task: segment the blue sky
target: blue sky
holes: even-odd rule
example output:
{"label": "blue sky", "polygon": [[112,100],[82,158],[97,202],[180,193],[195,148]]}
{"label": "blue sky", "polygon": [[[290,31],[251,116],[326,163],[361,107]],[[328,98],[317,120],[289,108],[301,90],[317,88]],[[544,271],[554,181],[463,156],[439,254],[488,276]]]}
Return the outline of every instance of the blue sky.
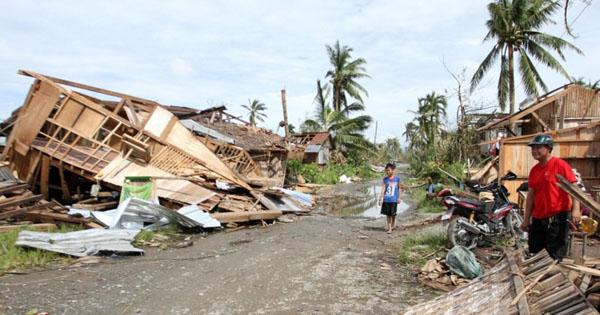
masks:
{"label": "blue sky", "polygon": [[[16,75],[17,69],[25,69],[152,99],[164,104],[172,104],[202,108],[225,103],[233,114],[242,115],[245,111],[239,106],[257,97],[268,106],[268,119],[261,125],[275,130],[281,118],[280,88],[287,89],[290,122],[296,125],[312,113],[316,81],[323,78],[329,66],[324,46],[338,40],[354,48],[354,55],[368,60],[367,69],[372,78],[362,82],[370,94],[365,101],[368,113],[379,123],[378,139],[402,135],[404,124],[413,118],[407,110],[415,109],[418,98],[432,91],[449,94],[450,100],[449,114],[455,116],[457,101],[453,93],[456,83],[444,68],[443,60],[453,72],[460,73],[464,67],[468,79],[493,44],[481,42],[486,32],[484,23],[487,18],[486,1],[464,0],[400,1],[180,1],[45,1],[3,0],[0,5],[0,117],[7,117],[11,111],[22,104],[32,79]],[[578,38],[564,37],[582,49],[586,56],[567,53],[566,69],[574,76],[594,81],[600,79],[600,19],[600,4],[587,5],[583,0],[575,0],[569,14],[571,20],[579,16],[572,26]],[[494,104],[498,69],[493,69],[470,100],[483,104]],[[557,74],[541,70],[550,89],[565,84],[566,80]],[[556,14],[557,24],[547,27],[544,31],[557,35],[563,34],[562,15]],[[373,137],[372,127],[366,135]]]}

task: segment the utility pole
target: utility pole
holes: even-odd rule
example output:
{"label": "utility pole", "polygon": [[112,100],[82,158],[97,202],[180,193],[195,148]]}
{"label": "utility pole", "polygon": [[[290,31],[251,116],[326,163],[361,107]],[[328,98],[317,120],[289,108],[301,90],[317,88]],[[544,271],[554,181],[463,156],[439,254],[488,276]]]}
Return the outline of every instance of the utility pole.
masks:
{"label": "utility pole", "polygon": [[289,135],[289,129],[287,112],[286,97],[286,92],[285,88],[281,90],[281,96],[283,112],[284,124],[285,124],[284,128],[285,132],[285,138],[286,142],[287,142]]}
{"label": "utility pole", "polygon": [[375,131],[373,144],[376,146],[377,142],[376,144],[377,135],[378,125],[378,121],[376,121],[375,124]]}

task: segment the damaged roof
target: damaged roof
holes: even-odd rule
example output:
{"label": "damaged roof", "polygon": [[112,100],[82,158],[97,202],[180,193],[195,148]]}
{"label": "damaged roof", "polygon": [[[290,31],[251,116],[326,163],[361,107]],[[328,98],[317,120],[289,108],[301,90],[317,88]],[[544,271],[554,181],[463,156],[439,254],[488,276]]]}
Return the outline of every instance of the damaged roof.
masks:
{"label": "damaged roof", "polygon": [[217,123],[199,122],[203,125],[218,132],[229,136],[235,139],[235,144],[240,147],[248,151],[277,150],[285,151],[286,146],[284,138],[272,132],[272,131],[261,128],[229,123]]}

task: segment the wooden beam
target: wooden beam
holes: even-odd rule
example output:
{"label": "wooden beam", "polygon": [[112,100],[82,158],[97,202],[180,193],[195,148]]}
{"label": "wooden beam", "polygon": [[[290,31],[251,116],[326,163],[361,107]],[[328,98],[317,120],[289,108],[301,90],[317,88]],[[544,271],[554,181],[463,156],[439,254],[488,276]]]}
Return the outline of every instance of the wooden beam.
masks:
{"label": "wooden beam", "polygon": [[531,112],[531,114],[536,120],[539,123],[544,127],[544,131],[548,131],[550,130],[547,124],[542,120],[538,114],[534,111],[535,112]]}
{"label": "wooden beam", "polygon": [[282,215],[281,211],[264,210],[266,211],[249,211],[229,212],[225,212],[211,213],[210,216],[217,220],[221,223],[240,222],[245,222],[261,220],[271,220],[276,218]]}
{"label": "wooden beam", "polygon": [[33,193],[29,192],[28,192],[26,196],[20,195],[21,196],[16,196],[5,199],[0,202],[0,208],[8,208],[13,206],[17,206],[23,204],[31,202],[35,202],[40,200],[42,199],[42,195],[30,195]]}
{"label": "wooden beam", "polygon": [[65,179],[64,169],[62,161],[58,163],[59,167],[58,166],[59,171],[61,190],[63,194],[63,198],[65,202],[70,203],[72,199],[71,194],[69,188]]}
{"label": "wooden beam", "polygon": [[141,103],[145,103],[158,104],[154,101],[142,98],[122,93],[109,90],[88,85],[58,78],[46,75],[39,74],[32,71],[24,70],[19,70],[17,74],[33,77],[42,76],[56,83],[65,85],[90,91],[102,94],[123,98],[135,99],[137,101]]}
{"label": "wooden beam", "polygon": [[48,188],[49,182],[50,160],[48,156],[44,155],[42,156],[41,165],[41,170],[40,189],[44,199],[48,200],[49,198],[49,186]]}
{"label": "wooden beam", "polygon": [[[513,256],[507,251],[505,251],[505,256],[509,264],[510,269],[512,274],[512,279],[515,286],[515,294],[518,292],[524,292],[525,289],[523,279],[519,276],[520,272],[516,263]],[[520,315],[529,315],[529,308],[526,296],[522,296],[516,301],[518,301],[517,305]]]}

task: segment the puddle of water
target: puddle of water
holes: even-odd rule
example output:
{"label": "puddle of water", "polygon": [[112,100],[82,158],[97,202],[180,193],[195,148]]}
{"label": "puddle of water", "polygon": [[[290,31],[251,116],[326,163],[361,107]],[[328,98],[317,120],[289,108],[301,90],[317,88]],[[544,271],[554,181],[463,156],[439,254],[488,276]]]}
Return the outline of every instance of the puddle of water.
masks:
{"label": "puddle of water", "polygon": [[[377,198],[379,195],[381,188],[380,182],[376,181],[360,190],[353,195],[340,196],[334,199],[332,210],[342,216],[356,216],[375,219],[385,217],[380,212],[380,206],[377,206]],[[401,214],[409,209],[409,205],[403,201],[398,206],[397,213]]]}
{"label": "puddle of water", "polygon": [[[359,215],[367,218],[380,218],[385,216],[380,213],[382,208],[377,206],[377,198],[381,190],[381,185],[375,184],[369,188],[369,194],[373,200],[373,204],[369,208],[365,208],[365,210]],[[397,209],[397,214],[401,214],[409,209],[409,205],[402,200]]]}

